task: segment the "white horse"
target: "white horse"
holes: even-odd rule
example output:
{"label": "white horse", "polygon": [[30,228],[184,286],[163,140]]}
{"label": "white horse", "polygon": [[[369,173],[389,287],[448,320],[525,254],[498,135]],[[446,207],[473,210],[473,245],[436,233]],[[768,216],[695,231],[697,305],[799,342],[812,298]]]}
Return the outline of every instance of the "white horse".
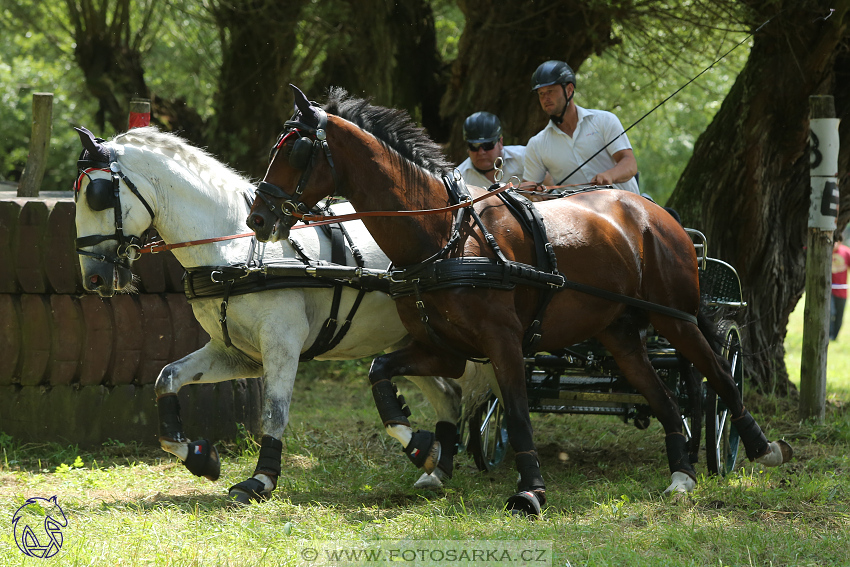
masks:
{"label": "white horse", "polygon": [[[253,192],[253,183],[179,137],[150,128],[138,128],[106,141],[96,139],[86,129],[78,129],[84,148],[79,164],[81,171],[76,187],[76,216],[77,244],[85,289],[105,297],[132,289],[131,261],[137,257],[142,234],[152,225],[167,245],[248,232],[245,220],[249,210],[245,195]],[[161,447],[179,458],[193,474],[216,480],[221,468],[215,447],[206,440],[190,441],[183,433],[179,417],[178,390],[187,383],[211,383],[263,375],[265,379],[261,449],[254,476],[230,488],[229,497],[242,503],[269,498],[280,474],[282,436],[289,417],[289,408],[300,356],[314,344],[332,308],[334,288],[288,288],[229,296],[226,307],[226,332],[222,322],[222,297],[196,299],[191,303],[195,316],[211,339],[204,347],[165,367],[155,382]],[[409,341],[393,300],[379,290],[365,293],[348,331],[339,343],[315,358],[323,360],[353,360],[398,348]],[[460,388],[452,379],[411,377],[438,413],[435,448],[427,456],[407,454],[413,460],[427,458],[429,465],[415,487],[440,487],[442,478],[450,477],[461,405]],[[251,239],[243,238],[173,249],[173,254],[185,269],[245,264],[251,253]],[[332,243],[322,230],[314,227],[294,231],[292,240],[267,247],[263,262],[294,261],[298,252],[314,260],[330,261]],[[367,268],[385,270],[390,263],[360,222],[350,222],[345,225]],[[471,363],[461,387],[473,392],[487,387],[487,370]],[[358,297],[358,290],[346,286],[339,297],[339,313],[348,314]],[[352,245],[344,246],[348,265],[352,265]],[[351,212],[346,203],[333,212]]]}

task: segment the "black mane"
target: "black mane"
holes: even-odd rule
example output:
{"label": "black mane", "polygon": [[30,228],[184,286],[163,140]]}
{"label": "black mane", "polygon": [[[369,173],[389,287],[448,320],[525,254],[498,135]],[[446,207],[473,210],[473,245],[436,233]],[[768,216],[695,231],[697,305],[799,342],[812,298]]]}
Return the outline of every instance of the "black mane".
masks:
{"label": "black mane", "polygon": [[452,170],[455,166],[448,161],[439,145],[429,138],[424,128],[417,126],[406,111],[373,105],[367,100],[353,97],[342,87],[331,87],[328,92],[328,98],[323,110],[347,120],[373,135],[406,159],[429,172],[439,176]]}

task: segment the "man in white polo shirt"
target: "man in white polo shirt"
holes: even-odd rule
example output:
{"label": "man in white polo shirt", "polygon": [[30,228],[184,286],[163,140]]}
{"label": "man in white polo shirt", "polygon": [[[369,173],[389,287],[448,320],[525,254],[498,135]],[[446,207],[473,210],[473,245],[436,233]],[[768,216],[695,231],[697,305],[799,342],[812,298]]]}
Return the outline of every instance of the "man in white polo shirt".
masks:
{"label": "man in white polo shirt", "polygon": [[526,148],[523,176],[526,181],[541,183],[548,171],[557,184],[577,184],[612,185],[616,188],[639,193],[636,179],[637,163],[629,141],[619,120],[613,113],[579,107],[573,101],[576,84],[575,73],[564,61],[547,61],[539,66],[532,76],[532,91],[536,91],[542,108],[551,117],[546,127],[530,139]]}
{"label": "man in white polo shirt", "polygon": [[501,181],[506,183],[515,175],[521,182],[523,174],[524,146],[504,146],[500,119],[495,115],[488,112],[481,111],[468,116],[463,125],[463,132],[467,145],[468,158],[457,167],[466,184],[488,188],[495,182],[495,160],[501,156],[502,160],[501,168],[503,173]]}

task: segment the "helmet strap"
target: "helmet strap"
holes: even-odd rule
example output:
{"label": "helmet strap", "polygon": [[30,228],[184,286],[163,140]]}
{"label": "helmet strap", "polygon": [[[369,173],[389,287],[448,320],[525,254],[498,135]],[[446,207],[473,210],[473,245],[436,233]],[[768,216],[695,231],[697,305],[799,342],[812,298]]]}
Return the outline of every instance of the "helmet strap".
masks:
{"label": "helmet strap", "polygon": [[560,125],[563,121],[566,112],[573,97],[574,93],[567,98],[566,91],[566,84],[561,84],[566,102],[564,107],[560,114],[556,115],[550,115],[551,121],[556,125]]}

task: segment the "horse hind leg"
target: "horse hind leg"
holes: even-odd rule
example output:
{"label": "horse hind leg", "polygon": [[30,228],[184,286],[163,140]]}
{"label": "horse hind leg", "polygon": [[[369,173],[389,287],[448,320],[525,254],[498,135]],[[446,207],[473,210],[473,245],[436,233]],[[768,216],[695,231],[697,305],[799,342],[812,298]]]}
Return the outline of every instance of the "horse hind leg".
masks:
{"label": "horse hind leg", "polygon": [[652,412],[663,426],[665,433],[665,443],[672,483],[666,488],[665,493],[678,492],[690,492],[696,486],[696,473],[689,455],[688,441],[683,431],[681,413],[674,395],[658,376],[652,366],[637,324],[629,321],[628,316],[609,327],[597,337],[611,353],[621,371],[632,386],[646,398]]}
{"label": "horse hind leg", "polygon": [[[401,349],[378,357],[373,362],[369,372],[369,379],[372,386],[372,393],[381,419],[389,435],[397,439],[402,445],[405,454],[418,468],[422,468],[429,474],[437,468],[441,461],[442,446],[433,432],[419,430],[413,431],[409,423],[410,410],[391,379],[396,376],[440,376],[458,377],[464,372],[464,360],[451,357],[439,356],[432,354],[418,343],[413,343]],[[444,431],[448,431],[449,427],[443,427]]]}
{"label": "horse hind leg", "polygon": [[443,480],[452,478],[454,457],[457,453],[457,424],[460,418],[461,408],[461,388],[455,380],[438,377],[412,377],[407,378],[418,386],[434,409],[437,415],[437,422],[434,430],[436,441],[440,443],[441,451],[437,467],[432,473],[424,472],[414,485],[415,488],[439,488],[443,486]]}
{"label": "horse hind leg", "polygon": [[669,342],[705,376],[709,383],[730,410],[732,423],[736,428],[744,445],[747,458],[767,466],[778,466],[791,459],[794,452],[788,443],[781,440],[769,442],[758,424],[750,413],[744,406],[741,394],[734,382],[729,361],[711,347],[710,340],[718,345],[722,342],[716,335],[714,325],[705,317],[701,315],[698,319],[698,326],[685,321],[662,316],[652,318],[653,325]]}

